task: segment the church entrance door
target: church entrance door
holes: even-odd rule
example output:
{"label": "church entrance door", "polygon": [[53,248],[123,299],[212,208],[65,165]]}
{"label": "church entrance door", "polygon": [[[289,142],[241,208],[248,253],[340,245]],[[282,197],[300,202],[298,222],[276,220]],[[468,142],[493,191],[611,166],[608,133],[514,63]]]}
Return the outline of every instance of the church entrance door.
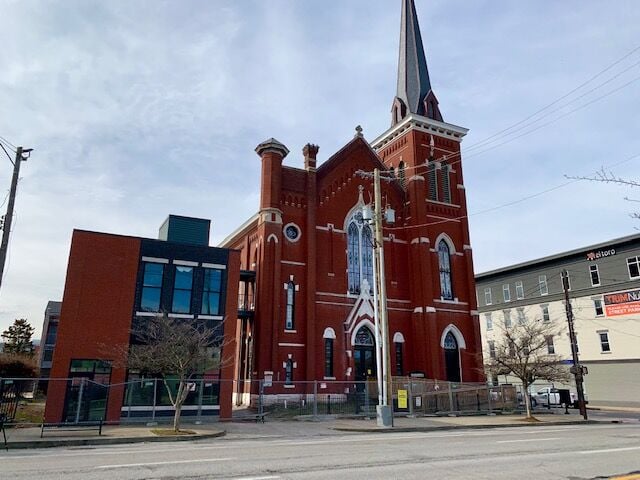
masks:
{"label": "church entrance door", "polygon": [[[375,377],[376,373],[375,340],[372,333],[367,327],[363,326],[358,331],[356,335],[354,347],[355,379],[358,382],[363,382],[372,377]],[[359,383],[357,387],[358,391],[364,391],[364,384]]]}
{"label": "church entrance door", "polygon": [[460,359],[458,343],[454,335],[450,332],[448,332],[445,338],[444,344],[445,358],[446,372],[447,380],[451,382],[461,382]]}

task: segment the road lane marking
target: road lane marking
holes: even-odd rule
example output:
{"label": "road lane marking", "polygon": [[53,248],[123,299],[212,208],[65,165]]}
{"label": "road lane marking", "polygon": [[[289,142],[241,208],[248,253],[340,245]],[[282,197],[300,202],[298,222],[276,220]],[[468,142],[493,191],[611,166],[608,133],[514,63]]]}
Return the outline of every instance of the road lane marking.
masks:
{"label": "road lane marking", "polygon": [[583,454],[604,453],[616,452],[625,451],[640,450],[640,446],[636,446],[634,447],[628,447],[614,448],[597,450],[581,451],[577,453]]}
{"label": "road lane marking", "polygon": [[562,438],[558,437],[555,437],[551,438],[534,438],[528,439],[508,440],[498,441],[495,443],[501,444],[508,443],[529,442],[549,441],[552,440],[559,440]]}
{"label": "road lane marking", "polygon": [[224,461],[235,460],[235,458],[212,458],[208,459],[197,459],[185,460],[169,461],[157,462],[137,463],[127,464],[107,465],[95,466],[94,469],[107,469],[126,468],[146,466],[170,465],[177,464],[200,463],[217,462]]}
{"label": "road lane marking", "polygon": [[262,476],[258,477],[243,477],[236,480],[263,480],[278,479],[282,478],[279,476]]}

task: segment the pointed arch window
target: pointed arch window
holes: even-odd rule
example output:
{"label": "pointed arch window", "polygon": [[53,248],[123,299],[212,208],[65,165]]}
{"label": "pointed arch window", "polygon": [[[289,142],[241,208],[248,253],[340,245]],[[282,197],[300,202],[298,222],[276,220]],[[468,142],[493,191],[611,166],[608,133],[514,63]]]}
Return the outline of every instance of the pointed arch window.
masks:
{"label": "pointed arch window", "polygon": [[361,291],[362,280],[366,279],[370,288],[373,286],[373,238],[371,228],[362,222],[360,211],[350,221],[347,231],[347,252],[348,274],[348,291],[352,294],[359,294]]}
{"label": "pointed arch window", "polygon": [[458,349],[458,345],[457,341],[452,333],[453,332],[448,332],[445,338],[444,343],[444,349],[447,350],[456,350]]}
{"label": "pointed arch window", "polygon": [[294,330],[294,322],[295,300],[295,286],[292,280],[287,284],[286,295],[286,307],[285,330]]}
{"label": "pointed arch window", "polygon": [[375,344],[372,332],[365,326],[363,326],[357,331],[354,344],[362,346],[374,346]]}
{"label": "pointed arch window", "polygon": [[451,258],[449,246],[445,240],[440,240],[438,246],[439,272],[441,291],[441,297],[446,300],[453,300],[451,269]]}

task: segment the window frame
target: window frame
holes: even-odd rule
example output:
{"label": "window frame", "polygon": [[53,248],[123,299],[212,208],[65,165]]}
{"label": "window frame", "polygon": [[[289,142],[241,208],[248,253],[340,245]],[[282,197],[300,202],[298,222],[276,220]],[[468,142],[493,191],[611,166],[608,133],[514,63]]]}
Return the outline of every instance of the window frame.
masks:
{"label": "window frame", "polygon": [[[373,290],[373,278],[374,274],[373,255],[373,232],[370,225],[358,220],[360,217],[357,211],[352,217],[348,223],[347,230],[347,272],[348,294],[353,295],[359,295],[362,290],[362,282],[365,278]],[[371,241],[371,245],[366,244]]]}
{"label": "window frame", "polygon": [[[630,280],[640,279],[640,256],[635,256],[633,257],[628,257],[626,260],[629,277]],[[637,274],[632,276],[631,269],[632,265],[634,265],[637,272]]]}
{"label": "window frame", "polygon": [[287,283],[287,287],[285,290],[285,331],[295,331],[295,285],[292,279]]}
{"label": "window frame", "polygon": [[542,321],[545,323],[550,323],[551,321],[550,313],[549,308],[549,304],[541,304],[540,307],[542,311]]}
{"label": "window frame", "polygon": [[510,284],[503,284],[502,288],[503,294],[503,299],[505,303],[507,303],[511,301],[511,295],[510,288]]}
{"label": "window frame", "polygon": [[403,342],[394,342],[395,352],[395,358],[396,376],[404,376],[403,348]]}
{"label": "window frame", "polygon": [[484,292],[485,305],[492,305],[492,294],[491,287],[485,287]]}
{"label": "window frame", "polygon": [[[592,299],[594,306],[595,315],[596,317],[600,317],[604,316],[604,303],[602,298],[592,298]],[[600,313],[598,313],[598,310],[600,310]]]}
{"label": "window frame", "polygon": [[505,328],[510,328],[514,325],[513,324],[511,316],[511,309],[504,309],[503,312],[503,321]]}
{"label": "window frame", "polygon": [[486,330],[488,331],[492,331],[493,329],[493,324],[492,313],[490,312],[488,312],[484,314],[485,316]]}
{"label": "window frame", "polygon": [[334,356],[334,338],[324,338],[324,378],[333,378],[334,376],[333,362]]}
{"label": "window frame", "polygon": [[525,298],[524,290],[523,281],[517,281],[515,282],[516,294],[516,298],[517,300],[521,300]]}
{"label": "window frame", "polygon": [[[605,354],[611,353],[612,352],[611,348],[611,344],[608,330],[604,330],[596,332],[598,333],[601,351],[600,353]],[[606,344],[606,349],[605,347]]]}
{"label": "window frame", "polygon": [[555,355],[555,348],[554,339],[553,335],[548,335],[544,337],[546,342],[547,348],[547,354],[551,355]]}
{"label": "window frame", "polygon": [[[224,310],[223,305],[223,287],[225,270],[217,268],[211,268],[205,267],[203,270],[203,276],[202,299],[200,307],[201,314],[208,315],[222,315]],[[210,288],[210,282],[206,281],[214,272],[219,272],[219,282],[217,291]],[[214,312],[211,311],[210,298],[210,294],[217,294],[218,298],[217,306],[217,310]],[[205,311],[205,301],[207,299],[208,311]]]}
{"label": "window frame", "polygon": [[[192,312],[193,295],[194,277],[195,269],[193,266],[179,265],[175,264],[174,267],[174,276],[171,307],[171,312],[178,314],[191,314]],[[190,272],[190,288],[178,287],[177,284],[179,278],[178,274],[181,268]],[[176,298],[180,298],[176,296],[176,292],[180,293],[189,292],[187,305],[187,309],[176,309]]]}
{"label": "window frame", "polygon": [[[162,297],[165,274],[165,264],[156,262],[147,262],[143,262],[142,273],[139,308],[140,311],[149,312],[160,312],[162,305]],[[159,285],[147,284],[147,267],[149,266],[160,267],[160,280]],[[144,304],[145,292],[150,290],[157,290],[158,296],[157,305],[157,309],[149,309]],[[155,273],[149,275],[156,276],[159,274]]]}
{"label": "window frame", "polygon": [[549,293],[547,277],[546,275],[539,275],[538,278],[538,282],[539,292],[540,296],[545,296]]}
{"label": "window frame", "polygon": [[[591,285],[593,287],[600,286],[601,282],[598,265],[596,264],[591,264],[590,266],[589,264],[589,269]],[[597,280],[597,282],[594,282],[594,273]]]}
{"label": "window frame", "polygon": [[284,378],[285,376],[284,384],[287,385],[292,385],[293,383],[293,377],[294,363],[292,358],[288,358],[285,363],[285,373]]}
{"label": "window frame", "polygon": [[489,356],[491,359],[495,359],[496,357],[496,350],[495,341],[493,340],[489,340],[488,343],[488,348]]}
{"label": "window frame", "polygon": [[454,298],[451,258],[451,248],[446,240],[442,239],[438,242],[437,248],[441,294],[441,300],[453,300]]}

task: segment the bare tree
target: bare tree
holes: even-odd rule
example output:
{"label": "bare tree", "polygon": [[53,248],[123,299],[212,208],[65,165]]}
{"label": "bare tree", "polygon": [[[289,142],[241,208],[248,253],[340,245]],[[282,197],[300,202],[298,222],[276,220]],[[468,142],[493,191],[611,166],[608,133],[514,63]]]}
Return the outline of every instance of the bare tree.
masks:
{"label": "bare tree", "polygon": [[[162,313],[155,317],[145,317],[145,321],[134,328],[132,332],[133,344],[125,347],[116,357],[126,359],[126,368],[162,378],[171,403],[175,410],[173,426],[175,432],[180,431],[180,422],[181,410],[190,390],[190,380],[207,371],[220,368],[225,364],[220,354],[224,344],[223,337],[221,333],[212,328],[208,328],[204,322],[195,322],[190,319],[169,318],[167,314]],[[171,385],[173,378],[177,383],[177,391]]]}
{"label": "bare tree", "polygon": [[[612,172],[603,167],[592,176],[573,176],[565,175],[566,179],[577,180],[583,180],[611,184],[615,184],[630,187],[640,187],[640,181],[617,176]],[[640,212],[633,212],[629,215],[635,219],[640,219]],[[624,197],[626,201],[638,203],[640,200]]]}
{"label": "bare tree", "polygon": [[566,367],[562,363],[562,358],[554,353],[549,353],[549,339],[558,338],[563,331],[551,322],[546,322],[540,319],[533,319],[523,316],[516,320],[512,326],[500,326],[501,334],[494,341],[494,347],[485,358],[485,371],[492,375],[512,375],[520,380],[523,384],[527,419],[532,418],[529,388],[536,380],[545,380],[551,382],[569,380],[569,373]]}

